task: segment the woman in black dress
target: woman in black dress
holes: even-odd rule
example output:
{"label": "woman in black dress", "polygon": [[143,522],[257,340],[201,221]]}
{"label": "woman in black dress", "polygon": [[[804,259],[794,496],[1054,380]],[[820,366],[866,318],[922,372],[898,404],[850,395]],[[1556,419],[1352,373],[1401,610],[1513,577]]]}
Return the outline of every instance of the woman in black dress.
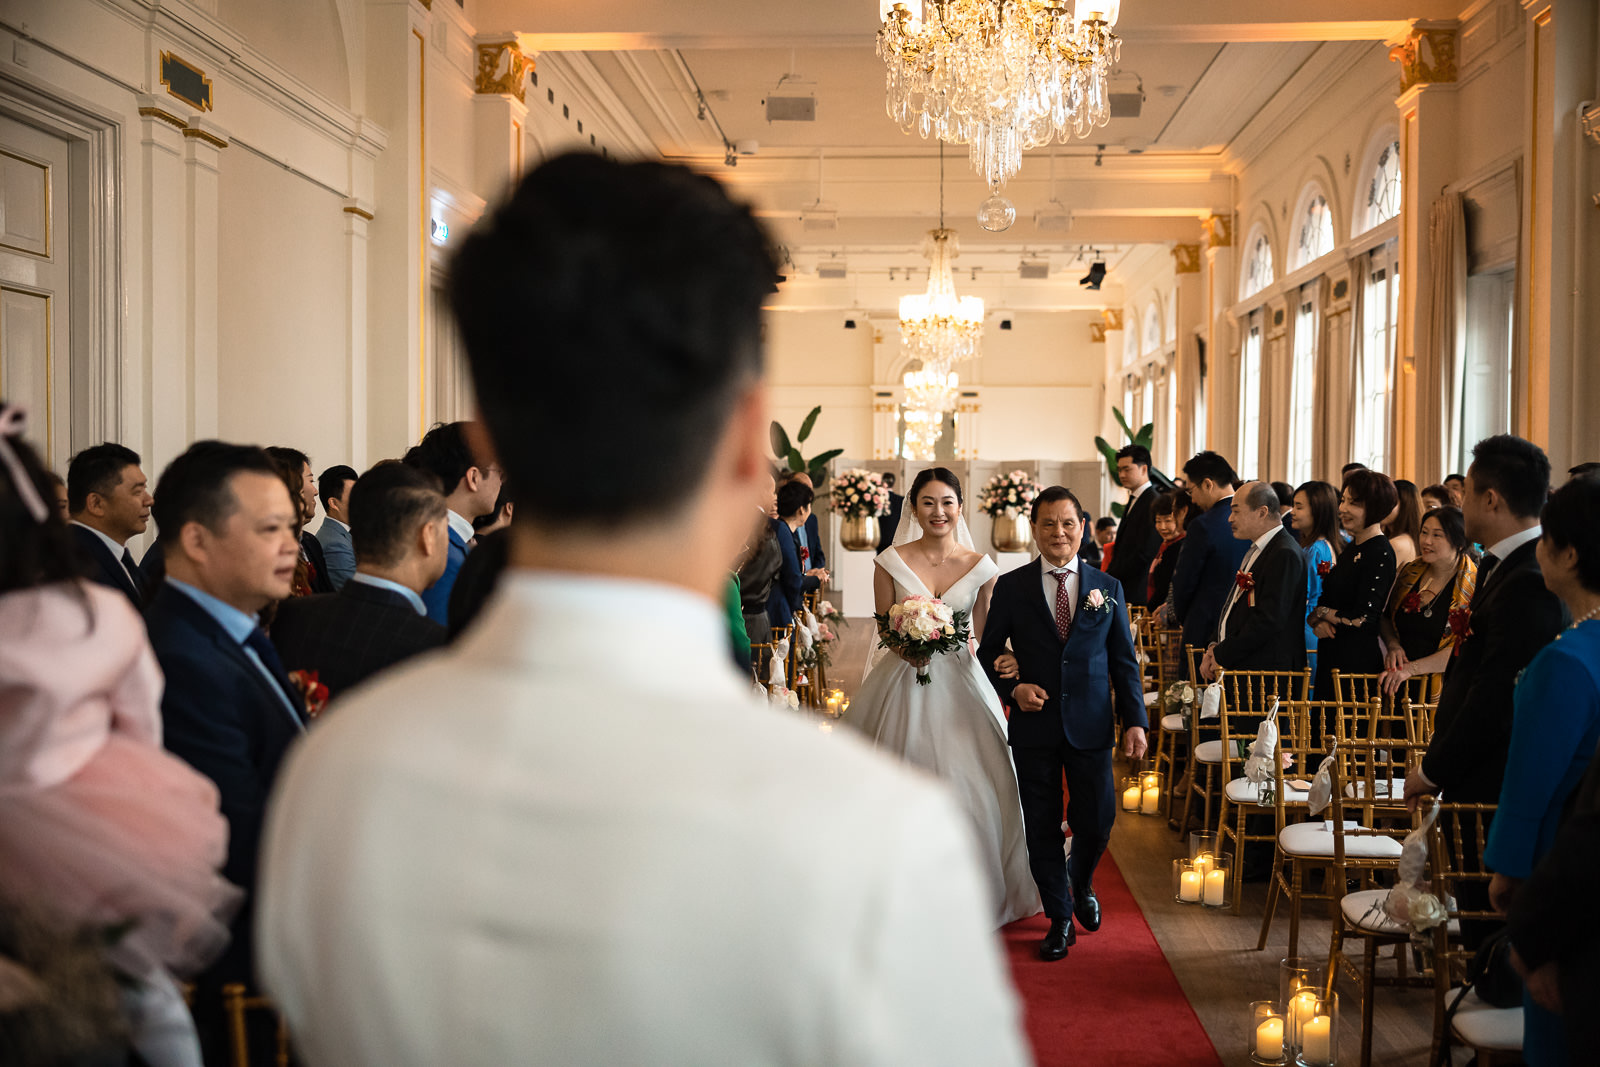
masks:
{"label": "woman in black dress", "polygon": [[1382,531],[1381,523],[1397,505],[1397,491],[1389,476],[1366,469],[1353,470],[1344,481],[1339,510],[1340,523],[1352,538],[1325,578],[1321,598],[1308,619],[1318,639],[1315,690],[1321,700],[1335,697],[1331,672],[1377,674],[1384,670],[1384,651],[1379,637],[1383,614],[1396,572],[1394,552]]}
{"label": "woman in black dress", "polygon": [[[1183,490],[1162,492],[1153,506],[1154,525],[1162,540],[1156,558],[1152,561],[1147,578],[1147,604],[1159,606],[1166,604],[1172,576],[1175,570],[1185,533],[1182,523],[1189,509],[1187,492]],[[1177,504],[1178,494],[1183,495],[1183,504]]]}
{"label": "woman in black dress", "polygon": [[1419,559],[1400,567],[1381,629],[1386,650],[1384,688],[1392,695],[1411,676],[1443,674],[1457,639],[1449,624],[1450,614],[1469,604],[1475,585],[1477,566],[1465,534],[1462,512],[1451,505],[1428,511],[1419,528]]}

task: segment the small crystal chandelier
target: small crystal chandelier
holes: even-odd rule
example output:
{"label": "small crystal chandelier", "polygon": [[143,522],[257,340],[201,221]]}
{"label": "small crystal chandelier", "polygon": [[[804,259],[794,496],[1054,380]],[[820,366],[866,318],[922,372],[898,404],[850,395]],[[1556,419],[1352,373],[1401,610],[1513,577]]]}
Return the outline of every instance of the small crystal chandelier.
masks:
{"label": "small crystal chandelier", "polygon": [[955,231],[944,227],[943,186],[944,182],[943,147],[940,143],[940,226],[925,237],[923,252],[930,262],[928,286],[924,293],[903,295],[898,306],[902,345],[914,360],[920,360],[924,370],[935,379],[943,380],[959,362],[979,356],[984,321],[984,302],[980,297],[957,297],[953,276],[953,261],[959,254],[959,241]]}
{"label": "small crystal chandelier", "polygon": [[1108,74],[1120,56],[1120,38],[1112,31],[1120,12],[1120,0],[879,0],[883,21],[876,47],[887,68],[887,113],[906,132],[968,146],[972,164],[994,193],[1020,168],[1022,151],[1087,135],[1109,121]]}
{"label": "small crystal chandelier", "polygon": [[944,414],[917,408],[907,407],[903,414],[905,429],[904,439],[908,458],[923,461],[931,461],[936,459],[937,444],[943,433]]}
{"label": "small crystal chandelier", "polygon": [[955,410],[959,389],[959,376],[954,370],[941,374],[925,368],[907,371],[903,377],[903,384],[906,391],[906,406],[928,411],[944,413]]}

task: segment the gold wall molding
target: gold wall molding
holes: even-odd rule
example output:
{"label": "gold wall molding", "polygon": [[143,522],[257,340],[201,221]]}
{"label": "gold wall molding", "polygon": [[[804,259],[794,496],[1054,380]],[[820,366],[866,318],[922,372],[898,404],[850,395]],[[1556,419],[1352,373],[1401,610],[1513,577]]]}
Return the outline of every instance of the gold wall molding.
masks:
{"label": "gold wall molding", "polygon": [[525,102],[526,75],[535,68],[534,61],[520,50],[515,39],[478,43],[475,89],[478,94],[501,94],[513,96],[520,102]]}
{"label": "gold wall molding", "polygon": [[182,130],[184,138],[196,139],[220,149],[224,149],[230,146],[229,141],[201,128],[187,127]]}
{"label": "gold wall molding", "polygon": [[1102,321],[1100,322],[1092,322],[1089,324],[1090,342],[1098,344],[1106,342],[1106,324]]}
{"label": "gold wall molding", "polygon": [[170,95],[202,111],[212,111],[214,87],[210,79],[201,69],[164,49],[159,55],[159,80]]}
{"label": "gold wall molding", "polygon": [[1585,110],[1582,116],[1582,126],[1584,134],[1596,145],[1600,145],[1600,103]]}
{"label": "gold wall molding", "polygon": [[1108,308],[1102,310],[1102,319],[1106,330],[1124,330],[1124,313],[1122,308]]}
{"label": "gold wall molding", "polygon": [[1458,78],[1458,46],[1459,26],[1456,22],[1444,23],[1414,23],[1410,34],[1390,48],[1389,59],[1401,65],[1401,93],[1420,84],[1455,83]]}
{"label": "gold wall molding", "polygon": [[1207,248],[1231,247],[1233,242],[1233,225],[1231,216],[1214,214],[1201,221],[1206,239]]}
{"label": "gold wall molding", "polygon": [[1201,272],[1201,249],[1198,243],[1192,244],[1175,244],[1171,250],[1175,263],[1175,274],[1197,274]]}
{"label": "gold wall molding", "polygon": [[187,132],[188,124],[184,119],[156,107],[146,106],[138,109],[140,116],[147,118],[153,118],[173,126],[181,131]]}
{"label": "gold wall molding", "polygon": [[343,212],[360,218],[367,221],[372,221],[375,215],[370,211],[356,205],[348,205],[343,208]]}

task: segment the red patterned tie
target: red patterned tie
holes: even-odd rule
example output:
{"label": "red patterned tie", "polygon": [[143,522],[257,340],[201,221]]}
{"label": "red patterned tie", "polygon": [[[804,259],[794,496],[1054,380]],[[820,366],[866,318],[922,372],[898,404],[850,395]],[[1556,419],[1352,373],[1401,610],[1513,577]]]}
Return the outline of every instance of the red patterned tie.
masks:
{"label": "red patterned tie", "polygon": [[1067,578],[1070,573],[1070,569],[1062,568],[1051,572],[1058,580],[1055,602],[1055,622],[1058,635],[1064,644],[1070,635],[1072,620],[1070,597]]}

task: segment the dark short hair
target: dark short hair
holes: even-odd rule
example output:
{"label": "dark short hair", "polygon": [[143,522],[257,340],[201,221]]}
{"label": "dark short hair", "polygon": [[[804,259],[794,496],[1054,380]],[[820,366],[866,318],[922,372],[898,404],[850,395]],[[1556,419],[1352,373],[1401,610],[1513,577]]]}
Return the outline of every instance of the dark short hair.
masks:
{"label": "dark short hair", "polygon": [[1469,544],[1465,530],[1463,512],[1453,505],[1443,505],[1424,514],[1419,525],[1419,529],[1429,521],[1436,521],[1452,547],[1458,554],[1468,550]]}
{"label": "dark short hair", "polygon": [[1434,483],[1419,489],[1419,497],[1425,500],[1431,498],[1439,501],[1442,506],[1452,506],[1453,496],[1449,488],[1441,483]]}
{"label": "dark short hair", "polygon": [[881,477],[886,487],[893,488],[897,480],[896,475],[892,472],[884,472]]}
{"label": "dark short hair", "polygon": [[1600,592],[1600,527],[1594,520],[1600,513],[1600,476],[1592,473],[1573,478],[1551,494],[1542,511],[1541,520],[1544,538],[1557,549],[1574,548],[1577,552],[1577,573],[1580,583],[1591,593]]}
{"label": "dark short hair", "polygon": [[1351,462],[1344,465],[1341,469],[1341,476],[1348,476],[1352,471],[1369,469],[1366,464],[1359,462]]}
{"label": "dark short hair", "polygon": [[443,518],[447,510],[444,498],[430,475],[395,460],[384,460],[356,479],[349,501],[349,521],[352,547],[357,560],[383,566],[393,565],[403,560],[419,526]]}
{"label": "dark short hair", "polygon": [[1066,500],[1071,501],[1081,520],[1085,513],[1083,506],[1074,493],[1070,489],[1057,485],[1044,488],[1035,498],[1030,509],[1030,522],[1036,523],[1042,506]]}
{"label": "dark short hair", "polygon": [[1459,473],[1452,473],[1447,475],[1442,479],[1443,483],[1448,483],[1451,481],[1459,481],[1464,483],[1465,479],[1463,474]]}
{"label": "dark short hair", "polygon": [[437,482],[441,492],[447,496],[453,493],[471,468],[477,466],[478,462],[468,443],[465,431],[466,423],[460,421],[449,423],[439,423],[430,428],[419,443],[405,453],[403,460],[406,464],[430,474]]}
{"label": "dark short hair", "polygon": [[1576,478],[1591,474],[1600,471],[1600,462],[1591,461],[1580,463],[1568,469],[1568,474],[1569,478]]}
{"label": "dark short hair", "polygon": [[351,466],[341,464],[329,467],[318,478],[319,496],[325,513],[330,501],[342,497],[346,482],[356,481],[360,476]]}
{"label": "dark short hair", "polygon": [[1096,520],[1095,527],[1096,532],[1113,527],[1117,525],[1117,520],[1111,516],[1107,516]]}
{"label": "dark short hair", "polygon": [[1469,469],[1476,492],[1494,489],[1515,517],[1526,519],[1538,516],[1548,497],[1551,468],[1546,452],[1533,443],[1511,434],[1500,434],[1479,441],[1472,449],[1473,461]]}
{"label": "dark short hair", "polygon": [[1271,487],[1277,495],[1280,507],[1291,507],[1295,490],[1287,482],[1275,481],[1270,483]]}
{"label": "dark short hair", "polygon": [[1364,526],[1379,524],[1394,510],[1398,502],[1398,493],[1392,480],[1385,474],[1363,467],[1349,473],[1343,480],[1342,490],[1349,493],[1352,499],[1363,507]]}
{"label": "dark short hair", "polygon": [[776,496],[777,511],[780,518],[787,518],[797,514],[800,509],[814,502],[815,495],[813,489],[798,481],[790,481],[778,488]]}
{"label": "dark short hair", "polygon": [[1239,481],[1234,469],[1228,460],[1215,451],[1207,450],[1198,453],[1189,459],[1183,466],[1183,472],[1192,486],[1196,486],[1201,482],[1209,478],[1218,486],[1237,486]]}
{"label": "dark short hair", "polygon": [[[703,481],[737,399],[762,374],[761,308],[779,278],[771,244],[749,207],[735,202],[717,181],[679,165],[651,162],[623,163],[590,153],[570,153],[547,161],[524,176],[505,203],[467,237],[451,266],[450,298],[468,356],[479,409],[521,508],[536,521],[567,527],[635,522],[682,508]],[[576,477],[555,455],[582,455],[593,467],[630,470],[628,492],[606,478]],[[597,388],[593,377],[599,364],[614,388]]]}
{"label": "dark short hair", "polygon": [[[250,472],[282,478],[280,466],[259,446],[234,444],[215,440],[197,441],[167,466],[157,484],[152,514],[161,532],[161,543],[168,548],[178,543],[179,532],[188,522],[197,522],[215,533],[237,509],[239,503],[230,482],[235,474]],[[290,500],[298,509],[298,501]]]}
{"label": "dark short hair", "polygon": [[123,472],[128,466],[139,466],[141,462],[140,454],[120,444],[107,442],[82,450],[70,459],[67,480],[69,513],[83,512],[87,505],[87,496],[92,493],[107,496],[120,484]]}
{"label": "dark short hair", "polygon": [[964,503],[963,491],[959,477],[952,471],[941,466],[923,469],[914,479],[907,497],[914,509],[916,505],[916,500],[925,486],[935,481],[948,485],[953,489],[958,503]]}
{"label": "dark short hair", "polygon": [[1136,444],[1128,444],[1116,452],[1116,459],[1128,458],[1132,460],[1134,464],[1147,467],[1151,466],[1152,460],[1149,450],[1144,446]]}

